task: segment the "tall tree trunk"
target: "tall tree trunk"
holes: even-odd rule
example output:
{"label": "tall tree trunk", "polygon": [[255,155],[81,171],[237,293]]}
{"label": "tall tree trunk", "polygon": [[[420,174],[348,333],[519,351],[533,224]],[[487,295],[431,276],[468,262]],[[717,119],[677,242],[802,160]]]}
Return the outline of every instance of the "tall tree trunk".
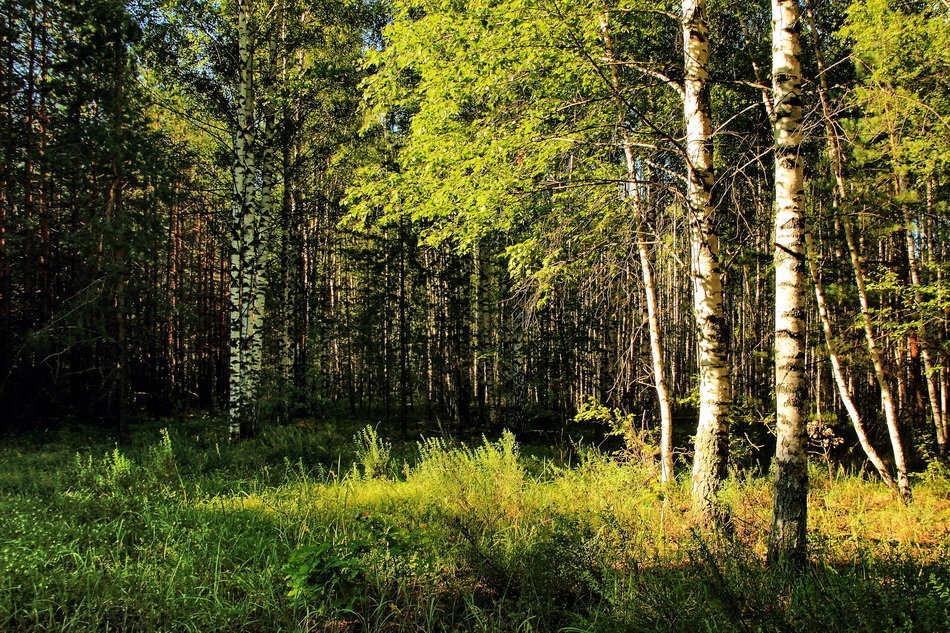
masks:
{"label": "tall tree trunk", "polygon": [[657,312],[658,312],[656,292],[646,233],[641,220],[636,230],[636,239],[645,298],[654,382],[660,413],[660,426],[661,432],[660,443],[661,483],[673,482],[674,474],[671,398],[669,392],[661,340],[661,334]]}
{"label": "tall tree trunk", "polygon": [[[626,117],[622,117],[621,130],[627,176],[630,181],[627,186],[633,192],[630,196],[634,216],[633,221],[644,296],[650,342],[652,370],[660,415],[660,447],[661,483],[671,482],[674,476],[673,467],[672,421],[671,404],[657,312],[657,297],[649,251],[648,233],[645,229],[645,218],[646,210],[640,191],[637,163],[626,127]],[[620,97],[622,88],[609,22],[609,12],[601,15],[601,28],[608,60],[610,64],[612,87],[617,97],[618,107],[624,109],[623,101]]]}
{"label": "tall tree trunk", "polygon": [[[478,423],[483,428],[490,428],[494,423],[495,414],[493,400],[497,387],[492,383],[491,359],[494,343],[497,306],[497,298],[493,290],[493,277],[497,267],[492,265],[497,258],[492,239],[484,239],[477,245],[473,260],[473,348],[472,379],[473,391]],[[429,285],[424,279],[423,284]]]}
{"label": "tall tree trunk", "polygon": [[407,261],[410,257],[409,244],[412,238],[405,223],[400,221],[397,232],[399,255],[397,266],[398,282],[397,307],[397,313],[399,332],[399,348],[398,352],[399,374],[399,411],[400,427],[403,438],[408,438],[408,424],[412,402],[413,386],[411,380],[410,355],[410,326],[409,322],[410,312],[408,283],[409,265]]}
{"label": "tall tree trunk", "polygon": [[112,242],[111,257],[114,268],[112,272],[111,289],[113,296],[111,333],[114,349],[112,380],[112,410],[120,443],[130,443],[128,423],[129,405],[129,365],[130,357],[126,318],[128,307],[126,286],[128,279],[125,243],[122,193],[124,185],[122,141],[122,118],[124,114],[124,83],[126,67],[125,46],[120,42],[115,42],[113,63],[114,101],[111,114],[114,119],[112,127],[111,176],[105,211],[111,225]]}
{"label": "tall tree trunk", "polygon": [[897,475],[898,492],[905,502],[909,502],[912,498],[905,456],[900,435],[896,405],[886,373],[881,351],[875,336],[873,323],[870,312],[870,305],[861,258],[850,221],[845,218],[842,222],[859,297],[861,321],[876,380],[879,388],[894,459]]}
{"label": "tall tree trunk", "polygon": [[298,215],[294,197],[297,184],[291,166],[296,161],[297,156],[292,143],[287,143],[284,148],[282,166],[284,194],[281,206],[280,221],[281,234],[280,241],[280,268],[279,277],[281,286],[279,355],[278,362],[281,390],[282,416],[286,422],[291,416],[291,400],[295,395],[291,389],[295,384],[294,376],[295,362],[295,334],[298,315],[297,305],[298,273],[297,261],[300,247],[297,237],[299,228]]}
{"label": "tall tree trunk", "polygon": [[[933,344],[925,338],[925,370],[927,374],[926,378],[928,382],[928,395],[933,412],[938,448],[938,454],[945,460],[950,452],[950,426],[945,409],[945,403],[942,393],[942,376],[946,369],[939,366],[939,349],[936,359],[933,354]],[[928,257],[933,262],[935,247],[933,240],[932,225],[930,221],[924,220],[919,227],[926,248],[924,252],[926,266]],[[926,218],[934,218],[934,184],[932,175],[926,182]],[[928,332],[937,339],[945,338],[938,321]],[[942,269],[937,266],[936,275],[937,286],[941,286],[942,278]],[[919,276],[915,282],[919,287],[920,281]]]}
{"label": "tall tree trunk", "polygon": [[807,494],[807,438],[805,402],[806,389],[805,370],[804,274],[805,269],[803,168],[800,155],[802,114],[799,30],[799,8],[797,0],[772,0],[772,59],[775,156],[775,340],[774,345],[777,445],[772,525],[768,545],[768,559],[770,563],[784,562],[803,563],[806,555]]}
{"label": "tall tree trunk", "polygon": [[230,303],[229,420],[229,438],[232,443],[252,434],[256,424],[257,374],[255,370],[255,358],[260,349],[260,305],[258,301],[260,276],[260,224],[257,206],[256,167],[256,135],[254,97],[254,60],[248,9],[245,1],[238,1],[238,84],[236,88],[236,127],[234,134],[233,190],[231,227]]}
{"label": "tall tree trunk", "polygon": [[687,194],[695,316],[697,329],[699,372],[699,413],[692,478],[693,511],[697,522],[726,528],[730,522],[728,511],[718,498],[721,483],[726,474],[728,450],[728,418],[731,402],[731,381],[727,356],[728,330],[723,305],[723,291],[719,259],[719,239],[714,227],[712,137],[710,93],[708,65],[709,49],[705,0],[684,0],[682,5],[685,75],[683,87],[688,189]]}
{"label": "tall tree trunk", "polygon": [[14,160],[16,152],[14,141],[14,116],[13,95],[16,89],[14,74],[16,54],[13,42],[15,38],[15,22],[11,16],[0,14],[0,392],[11,365],[12,359],[11,313],[13,304],[11,296],[12,285],[10,260],[7,241],[9,217],[9,209],[14,205]]}
{"label": "tall tree trunk", "polygon": [[[261,118],[254,136],[255,142],[254,153],[257,170],[256,176],[249,192],[252,211],[249,220],[253,238],[249,271],[252,288],[249,310],[251,327],[246,359],[247,366],[246,371],[251,387],[250,399],[253,403],[259,395],[263,362],[263,323],[267,285],[265,256],[267,243],[267,224],[281,205],[277,195],[276,182],[278,166],[275,150],[276,126],[273,97],[277,71],[277,40],[273,33],[268,33],[267,53],[260,77],[260,90],[253,89],[251,111]],[[259,422],[256,411],[243,433],[247,438],[257,433]]]}
{"label": "tall tree trunk", "polygon": [[923,309],[923,295],[921,289],[921,282],[913,228],[913,220],[906,205],[902,205],[903,220],[905,225],[904,234],[910,280],[913,290],[914,306],[921,323],[918,328],[920,345],[919,351],[924,367],[924,379],[930,408],[935,428],[939,454],[946,455],[948,442],[946,422],[943,418],[939,400],[939,387],[937,381],[936,365],[933,359],[931,333],[928,326],[926,315]]}

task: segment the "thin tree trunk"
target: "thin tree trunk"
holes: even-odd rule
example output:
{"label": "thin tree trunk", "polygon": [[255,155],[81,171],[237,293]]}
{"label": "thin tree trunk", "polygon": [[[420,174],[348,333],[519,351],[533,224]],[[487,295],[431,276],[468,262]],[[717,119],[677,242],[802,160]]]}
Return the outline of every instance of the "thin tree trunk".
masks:
{"label": "thin tree trunk", "polygon": [[[855,239],[849,218],[844,214],[835,214],[840,220],[845,236],[859,297],[861,319],[869,354],[874,368],[874,375],[879,387],[897,473],[897,485],[900,496],[906,502],[912,499],[905,457],[900,436],[896,408],[886,375],[880,351],[875,338],[870,313],[870,307],[858,245]],[[838,133],[827,94],[826,66],[820,47],[816,45],[816,56],[819,73],[818,91],[828,139],[828,153],[835,180],[835,190],[834,206],[836,210],[847,201],[848,196],[844,178],[844,161]],[[812,17],[812,29],[817,34]]]}
{"label": "thin tree trunk", "polygon": [[15,91],[14,68],[16,55],[14,49],[14,21],[12,17],[0,14],[0,389],[2,387],[12,361],[11,313],[13,304],[11,296],[12,285],[10,260],[8,250],[7,235],[9,221],[8,210],[15,204],[13,166],[16,152],[14,148],[14,116],[13,95]]}
{"label": "thin tree trunk", "polygon": [[817,263],[815,259],[815,252],[812,238],[810,234],[806,232],[806,244],[808,264],[813,282],[819,317],[824,335],[833,376],[843,405],[848,414],[857,437],[867,457],[886,484],[896,492],[897,488],[896,483],[883,461],[874,448],[868,436],[862,419],[853,399],[850,388],[844,376],[840,359],[835,349],[831,320]]}
{"label": "thin tree trunk", "polygon": [[636,238],[645,297],[654,381],[660,413],[660,426],[661,432],[660,443],[661,483],[667,483],[674,479],[671,400],[668,387],[661,340],[661,335],[657,312],[657,298],[646,234],[641,225],[637,227]]}
{"label": "thin tree trunk", "polygon": [[[930,398],[932,407],[936,406],[934,416],[938,447],[938,454],[943,458],[948,457],[948,444],[950,444],[950,425],[948,421],[942,387],[943,382],[942,377],[945,371],[945,367],[939,367],[940,363],[934,363],[935,359],[931,356],[930,363],[937,366],[933,369],[929,370],[927,380],[933,382],[933,394]],[[926,246],[925,257],[930,263],[934,263],[935,244],[933,238],[933,228],[932,221],[925,220],[920,228]],[[934,183],[932,175],[926,182],[926,218],[934,218]],[[935,337],[946,339],[938,321],[933,330]],[[938,288],[942,282],[942,269],[938,266],[936,270],[936,280]],[[929,354],[931,346],[925,342]],[[938,350],[938,360],[940,355]]]}
{"label": "thin tree trunk", "polygon": [[255,402],[259,394],[263,364],[263,324],[267,283],[265,255],[267,223],[281,205],[276,195],[277,158],[274,148],[276,135],[273,95],[277,71],[277,41],[274,34],[268,34],[266,63],[261,74],[261,96],[254,89],[251,94],[251,113],[260,110],[260,122],[256,131],[254,153],[258,173],[254,180],[258,185],[252,185],[249,192],[252,211],[249,218],[250,228],[253,235],[249,273],[252,286],[249,310],[249,338],[246,358],[250,392],[253,415],[248,421],[248,426],[241,432],[245,438],[257,434],[259,422]]}
{"label": "thin tree trunk", "polygon": [[898,492],[905,502],[909,502],[912,498],[905,456],[900,435],[896,407],[886,374],[880,348],[876,340],[870,310],[870,306],[863,269],[858,248],[849,219],[842,219],[843,226],[859,296],[861,320],[869,353],[880,392],[897,473]]}
{"label": "thin tree trunk", "polygon": [[913,287],[914,306],[920,320],[919,331],[920,354],[924,368],[924,377],[928,399],[935,428],[939,454],[944,456],[947,451],[947,443],[948,439],[939,401],[939,387],[937,383],[937,376],[931,348],[931,335],[928,329],[926,317],[923,307],[923,295],[921,291],[921,282],[912,227],[913,223],[910,213],[906,205],[902,205],[903,220],[905,225],[904,233],[910,281]]}
{"label": "thin tree trunk", "polygon": [[111,179],[108,191],[105,212],[112,225],[112,263],[114,267],[111,286],[113,296],[112,317],[112,334],[114,349],[112,384],[113,413],[120,443],[126,444],[130,442],[128,423],[129,403],[129,345],[126,320],[127,307],[127,256],[124,243],[123,226],[123,206],[122,193],[124,185],[121,141],[124,104],[125,48],[121,42],[114,42],[113,74],[114,92],[112,137],[111,160]]}
{"label": "thin tree trunk", "polygon": [[[661,340],[661,334],[657,312],[657,297],[649,251],[648,235],[644,228],[646,211],[640,192],[636,161],[627,131],[623,121],[621,126],[626,169],[629,180],[628,188],[632,186],[632,193],[630,197],[633,202],[635,236],[643,285],[650,344],[654,383],[660,414],[660,427],[661,431],[660,446],[661,482],[666,483],[673,480],[674,474],[671,401]],[[622,89],[609,23],[609,14],[605,13],[601,18],[601,28],[608,58],[611,63],[611,76],[615,93],[619,95]]]}

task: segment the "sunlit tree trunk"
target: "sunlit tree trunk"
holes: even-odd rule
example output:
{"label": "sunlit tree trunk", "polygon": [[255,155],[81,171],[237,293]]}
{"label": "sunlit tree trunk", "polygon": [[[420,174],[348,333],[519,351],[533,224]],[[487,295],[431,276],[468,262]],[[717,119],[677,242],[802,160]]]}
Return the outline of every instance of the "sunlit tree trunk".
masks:
{"label": "sunlit tree trunk", "polygon": [[920,354],[924,368],[924,377],[930,409],[936,432],[938,450],[941,455],[947,455],[947,436],[946,425],[942,415],[939,399],[939,389],[937,372],[932,351],[932,333],[928,327],[926,315],[923,309],[923,295],[921,289],[921,280],[914,234],[914,224],[907,205],[902,205],[903,220],[905,225],[904,234],[910,280],[913,287],[913,297],[915,310],[920,321],[918,328],[920,345]]}
{"label": "sunlit tree trunk", "polygon": [[807,491],[807,438],[805,400],[805,326],[804,315],[805,235],[803,171],[800,149],[802,138],[801,68],[800,59],[798,0],[772,0],[772,61],[775,156],[775,339],[774,346],[777,442],[773,513],[768,549],[768,560],[773,563],[783,561],[803,563],[806,555]]}
{"label": "sunlit tree trunk", "polygon": [[[651,353],[652,371],[660,415],[660,447],[661,481],[665,483],[671,481],[674,476],[671,403],[657,311],[657,296],[649,250],[648,234],[645,228],[645,207],[640,191],[637,164],[626,127],[621,123],[624,156],[627,175],[629,180],[628,187],[634,215],[633,221],[643,287]],[[609,14],[605,13],[601,17],[601,28],[608,60],[610,64],[613,89],[619,98],[622,88],[610,29]],[[623,108],[623,101],[618,98],[618,106]]]}
{"label": "sunlit tree trunk", "polygon": [[666,483],[673,480],[674,472],[671,399],[668,386],[667,376],[663,353],[658,315],[657,297],[649,251],[648,238],[641,219],[636,231],[636,239],[645,298],[654,382],[660,414],[660,428],[661,432],[660,443],[661,482]]}
{"label": "sunlit tree trunk", "polygon": [[897,408],[886,373],[880,347],[876,339],[870,311],[870,306],[863,267],[857,243],[849,220],[845,219],[842,221],[859,297],[861,321],[876,380],[879,388],[895,464],[899,494],[904,501],[910,501],[912,497],[907,468],[897,417]]}
{"label": "sunlit tree trunk", "polygon": [[[942,394],[942,376],[946,369],[939,366],[939,350],[935,358],[933,349],[937,347],[930,337],[939,340],[943,338],[940,326],[937,322],[934,327],[924,324],[921,329],[925,339],[924,346],[925,371],[927,371],[928,393],[934,421],[939,455],[945,459],[948,455],[948,444],[950,444],[950,427],[945,409],[945,400]],[[918,227],[926,247],[925,256],[934,257],[934,248],[932,228],[929,221],[923,220]],[[932,176],[926,183],[926,204],[927,216],[934,218],[934,184]],[[942,284],[942,270],[938,267],[936,273],[937,287]],[[919,287],[921,282],[919,272],[911,281]],[[915,258],[913,270],[919,268]],[[918,296],[916,300],[919,306],[922,297]],[[924,265],[928,263],[925,258]]]}
{"label": "sunlit tree trunk", "polygon": [[[840,223],[844,233],[858,293],[861,321],[876,380],[879,388],[896,467],[898,492],[904,501],[911,500],[911,491],[897,417],[897,409],[885,371],[880,349],[876,340],[870,312],[870,305],[859,247],[854,236],[850,220],[845,214],[840,214]],[[844,174],[844,160],[838,132],[827,93],[826,67],[820,47],[816,47],[819,76],[818,91],[828,139],[828,154],[835,180],[834,206],[836,211],[847,202],[848,196]]]}
{"label": "sunlit tree trunk", "polygon": [[817,262],[811,235],[806,233],[806,246],[808,263],[814,287],[819,319],[821,323],[833,376],[839,395],[851,421],[857,437],[868,459],[886,484],[896,492],[896,483],[868,437],[863,421],[853,399],[850,387],[844,375],[840,358],[835,347],[830,315]]}
{"label": "sunlit tree trunk", "polygon": [[718,498],[720,485],[726,474],[728,449],[728,418],[731,402],[731,381],[727,355],[728,331],[723,305],[723,293],[719,257],[719,239],[714,228],[712,136],[709,73],[708,69],[709,49],[705,0],[684,0],[682,10],[685,74],[683,87],[688,187],[687,196],[691,251],[691,275],[693,280],[694,308],[697,329],[699,372],[699,413],[692,478],[693,509],[696,521],[725,528],[729,522],[728,512]]}

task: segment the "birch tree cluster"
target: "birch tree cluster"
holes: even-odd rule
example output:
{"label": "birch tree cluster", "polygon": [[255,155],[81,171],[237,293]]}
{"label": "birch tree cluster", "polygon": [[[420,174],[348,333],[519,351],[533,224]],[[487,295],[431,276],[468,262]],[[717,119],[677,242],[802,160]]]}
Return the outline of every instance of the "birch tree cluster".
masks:
{"label": "birch tree cluster", "polygon": [[394,0],[384,3],[325,0],[3,0],[0,16],[0,397],[11,429],[75,417],[125,427],[136,416],[213,409],[226,413],[232,442],[269,425],[343,416],[387,421],[408,434],[436,428],[462,435],[510,428],[527,437],[582,432],[578,414],[596,405],[634,416],[641,432],[654,433],[664,482],[690,467],[695,512],[728,530],[729,510],[718,498],[718,484],[731,468],[777,472],[772,544],[776,557],[802,551],[808,452],[881,478],[905,500],[912,500],[911,475],[947,455],[950,393],[947,259],[950,128],[950,13],[945,3],[889,0],[791,2],[479,0]]}

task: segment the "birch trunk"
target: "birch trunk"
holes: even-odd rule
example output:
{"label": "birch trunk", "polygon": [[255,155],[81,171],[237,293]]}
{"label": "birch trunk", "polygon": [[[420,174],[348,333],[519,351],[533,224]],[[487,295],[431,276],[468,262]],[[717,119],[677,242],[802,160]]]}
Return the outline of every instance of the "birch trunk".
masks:
{"label": "birch trunk", "polygon": [[775,157],[775,335],[774,348],[777,440],[773,512],[768,548],[768,562],[773,563],[785,561],[802,564],[806,555],[807,493],[807,428],[805,422],[805,358],[804,285],[805,259],[803,199],[803,169],[800,155],[802,114],[799,27],[799,8],[797,0],[772,0],[772,57]]}
{"label": "birch trunk", "polygon": [[692,479],[692,501],[695,518],[700,523],[725,527],[730,523],[728,512],[718,498],[720,485],[726,474],[728,447],[728,418],[731,402],[731,382],[727,354],[728,331],[723,308],[723,291],[719,259],[719,240],[714,229],[712,135],[708,64],[709,52],[705,0],[684,0],[682,7],[685,75],[683,89],[688,185],[687,197],[691,247],[691,271],[694,295],[694,310],[697,328],[699,372],[699,414]]}
{"label": "birch trunk", "polygon": [[[636,226],[635,236],[638,253],[648,326],[654,383],[660,414],[660,445],[661,483],[671,482],[674,477],[671,400],[669,392],[657,310],[657,298],[649,250],[648,234],[645,230],[645,211],[642,198],[635,184],[633,199]],[[629,177],[635,180],[637,171],[631,148],[625,134],[624,138],[625,142],[624,149]]]}
{"label": "birch trunk", "polygon": [[[869,354],[874,368],[875,378],[879,387],[897,473],[897,486],[899,494],[905,502],[910,501],[912,497],[904,454],[899,431],[896,408],[884,368],[880,351],[875,338],[863,268],[857,243],[855,239],[849,218],[842,214],[839,220],[845,236],[859,297],[861,319]],[[818,91],[828,139],[828,154],[832,167],[835,180],[835,193],[834,206],[836,210],[848,200],[844,177],[844,160],[840,144],[840,140],[827,95],[826,67],[820,47],[816,47],[816,57],[819,73]],[[810,16],[813,30],[815,20]]]}
{"label": "birch trunk", "polygon": [[[623,148],[628,178],[634,182],[632,195],[634,215],[635,234],[646,308],[654,383],[659,408],[661,437],[660,444],[661,482],[666,483],[673,480],[674,474],[671,403],[657,311],[657,297],[649,251],[648,235],[644,229],[645,219],[645,210],[639,188],[635,183],[638,171],[634,154],[626,128],[622,128]],[[618,96],[622,88],[609,25],[609,15],[605,13],[601,18],[601,27],[608,59],[611,64],[611,78],[614,90]]]}
{"label": "birch trunk", "polygon": [[851,421],[857,437],[867,457],[886,484],[893,490],[897,490],[896,482],[870,441],[859,412],[853,400],[852,394],[844,375],[840,359],[835,349],[832,327],[823,286],[815,257],[813,242],[810,234],[806,233],[806,247],[808,264],[814,287],[819,317],[828,350],[828,354],[833,376],[839,395]]}
{"label": "birch trunk", "polygon": [[[927,381],[933,383],[931,399],[938,446],[938,454],[943,458],[948,457],[948,444],[950,444],[950,431],[942,388],[943,382],[942,378],[945,368],[939,366],[938,361],[935,368],[928,371]],[[935,248],[932,221],[925,220],[919,228],[926,246],[925,255],[933,263]],[[926,186],[926,213],[929,218],[934,218],[934,181],[932,177],[927,179]],[[939,361],[940,353],[938,349],[937,358],[933,357],[932,351],[928,347],[929,362],[934,366],[934,360]],[[937,287],[942,284],[942,270],[937,266],[936,273]],[[942,337],[940,323],[931,331],[938,337]]]}
{"label": "birch trunk", "polygon": [[939,387],[937,383],[937,374],[931,348],[931,341],[923,308],[923,295],[920,289],[921,283],[914,239],[913,222],[906,205],[903,205],[903,218],[905,226],[905,241],[910,279],[914,289],[913,297],[914,305],[920,319],[920,324],[918,328],[920,343],[920,353],[924,367],[924,378],[930,407],[935,428],[939,454],[944,456],[947,451],[947,437],[946,424],[943,418],[939,401]]}
{"label": "birch trunk", "polygon": [[239,73],[236,91],[236,128],[234,132],[234,149],[231,236],[230,286],[229,439],[232,443],[250,434],[254,428],[256,415],[255,402],[257,387],[256,357],[260,352],[260,305],[259,301],[260,227],[255,190],[256,162],[255,158],[254,63],[251,41],[248,9],[244,2],[238,2],[238,41]]}
{"label": "birch trunk", "polygon": [[897,474],[898,493],[905,502],[909,502],[912,498],[904,452],[900,435],[897,414],[897,409],[886,374],[880,348],[876,340],[873,324],[870,314],[870,304],[860,255],[850,222],[844,218],[843,225],[859,297],[861,320],[869,353],[880,392]]}
{"label": "birch trunk", "polygon": [[637,245],[640,263],[641,275],[643,281],[649,332],[654,382],[660,413],[660,424],[661,432],[660,443],[661,483],[667,483],[674,480],[674,471],[671,404],[664,361],[657,310],[656,292],[646,235],[641,222],[637,229]]}
{"label": "birch trunk", "polygon": [[[265,309],[266,280],[265,271],[265,251],[268,219],[274,216],[279,204],[276,188],[277,163],[274,149],[276,117],[271,97],[277,73],[277,40],[271,35],[268,41],[266,63],[261,74],[263,98],[259,97],[256,90],[252,94],[251,112],[260,111],[260,122],[256,131],[254,153],[257,164],[257,178],[253,181],[261,183],[256,188],[252,185],[250,194],[253,207],[250,220],[253,233],[252,263],[249,269],[252,285],[251,304],[248,310],[253,323],[252,336],[248,348],[248,364],[247,375],[250,390],[249,397],[252,402],[256,401],[260,385],[263,362],[263,320]],[[244,436],[255,434],[258,422],[256,412]]]}

